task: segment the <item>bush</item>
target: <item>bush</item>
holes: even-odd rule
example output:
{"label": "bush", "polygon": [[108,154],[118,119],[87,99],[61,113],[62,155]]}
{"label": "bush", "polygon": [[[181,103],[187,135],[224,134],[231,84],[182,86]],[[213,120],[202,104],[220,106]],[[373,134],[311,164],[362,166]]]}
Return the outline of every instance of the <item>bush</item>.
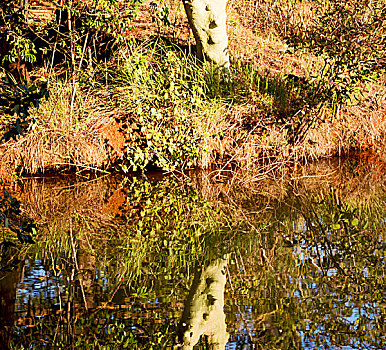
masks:
{"label": "bush", "polygon": [[312,23],[304,28],[302,24],[292,27],[287,38],[288,43],[296,49],[306,49],[325,59],[325,65],[322,72],[323,78],[327,84],[328,97],[333,97],[342,102],[357,96],[361,92],[363,83],[368,81],[375,80],[385,73],[386,65],[386,9],[382,0],[369,1],[357,0],[333,0],[325,1],[317,0],[314,9],[315,17]]}
{"label": "bush", "polygon": [[[120,115],[116,118],[122,127],[127,140],[125,147],[125,161],[122,166],[123,171],[143,169],[151,166],[167,170],[190,167],[196,162],[200,151],[200,134],[198,130],[198,126],[207,113],[206,108],[209,103],[205,94],[206,86],[203,70],[199,68],[192,57],[185,55],[177,46],[168,46],[164,43],[155,41],[141,46],[132,45],[134,51],[132,55],[122,57],[122,53],[118,53],[115,64],[102,77],[109,76],[107,83],[120,109]],[[119,69],[115,68],[119,63]]]}

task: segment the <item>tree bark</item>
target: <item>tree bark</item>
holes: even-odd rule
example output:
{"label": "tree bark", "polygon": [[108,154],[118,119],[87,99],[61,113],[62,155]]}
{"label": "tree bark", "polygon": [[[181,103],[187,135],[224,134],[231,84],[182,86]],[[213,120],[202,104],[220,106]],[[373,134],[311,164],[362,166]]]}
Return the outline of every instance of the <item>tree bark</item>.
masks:
{"label": "tree bark", "polygon": [[197,50],[197,56],[200,60],[212,63],[228,75],[229,75],[229,68],[228,37],[226,29],[226,8],[227,0],[183,0],[184,7],[188,18],[189,23],[195,38]]}

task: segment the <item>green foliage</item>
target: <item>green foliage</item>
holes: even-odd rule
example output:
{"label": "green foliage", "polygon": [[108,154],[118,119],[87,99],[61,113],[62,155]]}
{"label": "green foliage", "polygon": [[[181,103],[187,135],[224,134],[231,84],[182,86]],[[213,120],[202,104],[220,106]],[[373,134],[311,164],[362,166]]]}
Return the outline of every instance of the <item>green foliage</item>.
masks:
{"label": "green foliage", "polygon": [[137,111],[138,120],[137,127],[133,129],[135,135],[128,147],[126,153],[127,164],[122,164],[122,168],[125,172],[130,169],[134,170],[141,169],[151,166],[166,170],[174,170],[177,168],[187,168],[192,167],[199,151],[198,138],[188,116],[180,115],[170,115],[153,107],[147,106],[143,108],[139,107]]}
{"label": "green foliage", "polygon": [[[113,68],[104,73],[109,76],[107,83],[121,108],[131,113],[118,119],[121,123],[129,126],[127,133],[129,134],[126,147],[126,162],[121,166],[124,171],[155,167],[167,170],[173,170],[177,168],[187,168],[194,165],[200,150],[200,135],[198,131],[198,120],[195,116],[208,102],[204,93],[207,88],[202,71],[197,66],[193,58],[184,54],[175,46],[169,46],[161,42],[153,42],[137,48],[132,55],[124,57],[118,69]],[[118,60],[122,59],[118,52]],[[203,118],[207,112],[203,111]]]}
{"label": "green foliage", "polygon": [[327,1],[317,1],[314,8],[315,19],[311,26],[293,28],[287,39],[289,44],[296,49],[306,49],[326,59],[322,75],[329,98],[334,97],[343,102],[359,95],[365,82],[378,79],[386,70],[386,13],[384,1],[378,0],[373,1],[355,0],[344,1],[340,0],[331,0]]}
{"label": "green foliage", "polygon": [[[20,6],[14,2],[1,3],[0,8],[0,39],[2,46],[2,61],[14,62],[18,61],[34,63],[40,50],[46,58],[48,53],[52,56],[48,59],[53,62],[56,51],[61,53],[71,68],[79,67],[89,58],[84,56],[87,45],[96,58],[103,51],[108,51],[106,48],[123,42],[130,27],[130,22],[135,15],[139,5],[144,0],[94,0],[90,1],[76,0],[64,0],[61,5],[55,3],[57,17],[52,15],[50,8],[44,5],[48,17],[53,16],[49,21],[40,19],[32,21],[26,18],[29,4]],[[34,44],[37,39],[40,44]]]}
{"label": "green foliage", "polygon": [[9,75],[9,82],[2,80],[0,87],[0,113],[8,115],[7,119],[12,120],[7,126],[7,130],[4,135],[3,138],[6,142],[12,138],[16,140],[18,136],[23,135],[23,131],[29,127],[34,120],[30,117],[30,110],[32,106],[38,108],[42,98],[48,99],[48,91],[46,82],[43,82],[40,86],[36,85],[33,85],[28,88],[26,86],[12,82],[12,77]]}
{"label": "green foliage", "polygon": [[160,32],[161,26],[166,27],[170,27],[171,23],[168,16],[169,16],[169,7],[165,4],[162,3],[165,1],[161,1],[161,3],[157,3],[153,1],[150,3],[150,7],[152,15],[152,21],[157,23],[158,27],[158,31]]}
{"label": "green foliage", "polygon": [[80,0],[75,3],[74,13],[75,17],[82,19],[82,26],[78,29],[82,32],[104,32],[111,35],[114,39],[122,40],[127,31],[130,29],[130,20],[134,18],[139,5],[145,1],[143,0],[126,0],[122,1],[114,0],[98,0],[86,1]]}
{"label": "green foliage", "polygon": [[73,43],[76,47],[79,60],[82,54],[83,38],[88,34],[94,38],[99,35],[107,35],[110,40],[116,40],[115,44],[123,42],[127,33],[131,27],[130,22],[135,16],[139,5],[145,0],[126,0],[122,1],[114,0],[96,0],[88,1],[81,0],[72,2],[66,2],[62,10],[71,11],[73,19],[76,24],[73,29]]}
{"label": "green foliage", "polygon": [[[36,61],[36,53],[37,53],[35,45],[27,35],[28,33],[28,26],[25,14],[24,9],[18,8],[14,2],[14,4],[7,2],[3,2],[0,6],[0,42],[2,46],[2,50],[4,53],[2,56],[2,64],[7,61],[10,62],[15,62],[20,59],[26,62],[30,62],[32,63]],[[9,51],[4,49],[9,45]]]}

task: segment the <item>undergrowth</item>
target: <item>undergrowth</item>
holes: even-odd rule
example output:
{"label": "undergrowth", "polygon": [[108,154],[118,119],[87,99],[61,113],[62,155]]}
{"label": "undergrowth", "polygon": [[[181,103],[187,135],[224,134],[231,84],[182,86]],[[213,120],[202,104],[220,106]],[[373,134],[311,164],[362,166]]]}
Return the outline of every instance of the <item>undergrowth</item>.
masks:
{"label": "undergrowth", "polygon": [[[31,173],[62,170],[109,170],[114,168],[125,171],[159,168],[167,171],[195,167],[206,168],[233,165],[248,168],[267,162],[277,164],[328,157],[360,149],[373,150],[382,154],[386,132],[385,115],[384,61],[380,53],[369,56],[366,65],[361,65],[363,55],[367,57],[368,48],[364,47],[382,41],[384,14],[378,4],[364,34],[359,31],[370,10],[353,11],[361,1],[351,0],[345,8],[356,21],[353,25],[356,32],[350,33],[351,24],[341,19],[339,35],[343,46],[350,42],[352,34],[364,44],[354,46],[359,52],[355,61],[349,49],[342,52],[332,45],[335,31],[327,30],[339,12],[340,1],[331,0],[328,6],[318,1],[316,11],[309,3],[281,1],[251,2],[234,0],[229,3],[229,26],[233,81],[231,86],[224,85],[213,72],[196,60],[189,37],[175,38],[175,28],[180,26],[181,3],[172,0],[163,2],[162,22],[175,24],[144,33],[146,40],[131,39],[127,36],[121,37],[121,44],[111,56],[98,61],[94,56],[88,55],[85,45],[76,71],[49,76],[50,99],[42,102],[39,109],[31,109],[30,115],[33,122],[27,135],[2,144],[1,160],[11,173]],[[377,81],[370,74],[378,61]],[[43,75],[49,71],[46,67],[34,75]],[[369,28],[375,28],[373,36],[367,34]],[[169,37],[154,36],[155,32]],[[331,44],[325,46],[323,37]]]}
{"label": "undergrowth", "polygon": [[202,71],[193,57],[185,54],[176,46],[167,46],[161,42],[156,41],[138,46],[131,46],[132,53],[118,52],[108,68],[101,70],[101,78],[118,108],[118,114],[114,117],[124,130],[126,141],[124,146],[125,160],[121,165],[123,171],[141,169],[151,166],[168,170],[190,167],[196,164],[200,150],[201,128],[204,120],[210,118],[211,111],[208,107],[211,102],[206,95],[208,88]]}

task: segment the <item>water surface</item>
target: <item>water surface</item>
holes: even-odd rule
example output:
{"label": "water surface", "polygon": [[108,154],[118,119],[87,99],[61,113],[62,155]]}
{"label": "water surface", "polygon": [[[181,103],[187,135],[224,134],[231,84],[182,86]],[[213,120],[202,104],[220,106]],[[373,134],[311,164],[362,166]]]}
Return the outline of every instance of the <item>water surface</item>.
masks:
{"label": "water surface", "polygon": [[[268,179],[258,175],[223,172],[136,176],[109,176],[89,179],[78,177],[25,179],[13,191],[22,204],[23,220],[36,221],[38,232],[33,245],[17,245],[3,250],[0,277],[1,312],[0,317],[2,347],[14,349],[72,348],[81,349],[270,349],[384,349],[386,344],[385,257],[386,180],[384,169],[378,165],[364,165],[352,160],[341,164],[319,164],[300,169],[291,169]],[[18,242],[14,236],[5,233],[4,240]]]}

